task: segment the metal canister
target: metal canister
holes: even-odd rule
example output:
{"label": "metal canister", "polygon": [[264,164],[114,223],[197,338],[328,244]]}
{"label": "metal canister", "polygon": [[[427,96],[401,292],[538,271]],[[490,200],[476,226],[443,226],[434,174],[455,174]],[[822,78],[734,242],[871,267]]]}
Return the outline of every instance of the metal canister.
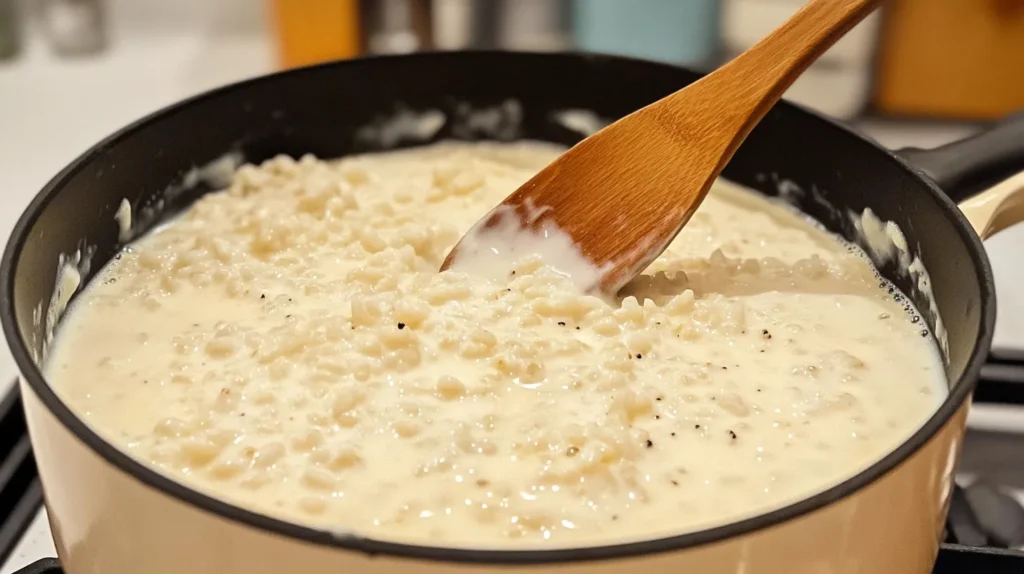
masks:
{"label": "metal canister", "polygon": [[15,0],[0,0],[0,60],[2,60],[14,57],[19,52],[21,39],[19,14],[17,8]]}
{"label": "metal canister", "polygon": [[48,42],[56,53],[66,56],[91,54],[102,51],[106,47],[107,39],[105,12],[102,0],[45,0],[43,11],[44,28]]}
{"label": "metal canister", "polygon": [[431,27],[429,3],[423,0],[380,0],[376,2],[364,3],[367,9],[364,20],[367,25],[366,49],[369,53],[380,54],[394,54],[414,52],[431,48]]}

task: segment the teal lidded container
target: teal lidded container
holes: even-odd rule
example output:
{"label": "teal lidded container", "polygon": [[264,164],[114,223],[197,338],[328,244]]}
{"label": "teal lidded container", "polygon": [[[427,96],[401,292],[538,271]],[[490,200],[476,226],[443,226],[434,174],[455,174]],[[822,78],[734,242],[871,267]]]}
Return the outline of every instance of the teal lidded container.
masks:
{"label": "teal lidded container", "polygon": [[706,67],[714,58],[718,48],[720,32],[719,17],[720,0],[574,0],[572,8],[573,33],[576,44],[583,50],[636,57],[697,67]]}

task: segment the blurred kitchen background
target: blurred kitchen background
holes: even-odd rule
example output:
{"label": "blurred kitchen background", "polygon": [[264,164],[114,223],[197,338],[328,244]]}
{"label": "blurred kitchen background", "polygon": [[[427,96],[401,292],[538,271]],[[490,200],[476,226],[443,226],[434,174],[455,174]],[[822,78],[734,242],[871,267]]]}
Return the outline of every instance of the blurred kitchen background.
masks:
{"label": "blurred kitchen background", "polygon": [[[171,102],[218,85],[280,69],[367,54],[483,48],[523,50],[581,50],[634,55],[708,70],[751,45],[797,9],[804,0],[0,0],[0,193],[27,198],[66,162],[115,128]],[[787,98],[856,124],[888,146],[933,145],[965,135],[982,123],[1024,106],[1024,0],[894,0],[842,39],[789,90]],[[20,208],[0,209],[0,233],[5,236]]]}
{"label": "blurred kitchen background", "polygon": [[[707,70],[751,45],[797,9],[803,0],[0,0],[0,167],[19,156],[8,149],[55,145],[71,154],[118,125],[179,98],[227,82],[279,69],[368,54],[484,48],[523,50],[579,50],[624,54],[676,63]],[[940,141],[962,135],[975,122],[992,120],[1024,105],[1024,0],[894,0],[841,40],[791,88],[786,97],[842,119],[897,117],[942,123],[933,129],[918,121],[914,133],[877,127],[885,144],[902,145],[906,138]],[[39,180],[13,181],[4,175],[4,185],[31,185]],[[57,144],[52,130],[63,131],[68,141]]]}
{"label": "blurred kitchen background", "polygon": [[[274,70],[360,55],[485,48],[521,50],[580,50],[623,54],[676,63],[707,70],[751,45],[796,10],[804,0],[0,0],[0,97],[8,98],[35,82],[49,80],[75,86],[73,95],[54,87],[53,99],[79,99],[78,111],[87,108],[93,95],[118,87],[139,92],[175,91],[175,96],[239,78]],[[966,121],[994,119],[1024,104],[1024,0],[894,0],[843,38],[789,90],[788,98],[843,119],[863,114]]]}

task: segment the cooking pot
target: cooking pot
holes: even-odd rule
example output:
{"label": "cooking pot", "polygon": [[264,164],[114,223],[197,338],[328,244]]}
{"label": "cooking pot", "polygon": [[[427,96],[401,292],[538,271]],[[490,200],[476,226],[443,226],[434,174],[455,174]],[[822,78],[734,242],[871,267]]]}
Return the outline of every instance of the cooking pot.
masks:
{"label": "cooking pot", "polygon": [[[950,395],[923,427],[886,457],[838,485],[769,513],[701,531],[655,540],[571,549],[517,550],[457,549],[400,544],[308,528],[251,512],[178,484],[118,450],[90,429],[48,385],[40,369],[48,337],[58,265],[71,262],[87,281],[131,239],[217,185],[217,172],[237,158],[253,163],[281,154],[332,157],[426,143],[442,139],[537,139],[571,145],[606,120],[618,118],[696,80],[700,75],[682,68],[631,59],[587,55],[484,52],[433,54],[361,59],[289,71],[224,87],[179,103],[124,128],[81,155],[46,185],[17,223],[2,262],[2,324],[19,369],[27,418],[58,553],[69,574],[200,574],[512,572],[604,573],[625,572],[788,574],[815,573],[929,573],[938,549],[971,394],[991,343],[995,313],[993,276],[979,237],[954,202],[1024,166],[1024,119],[1016,118],[983,135],[934,151],[909,150],[901,157],[841,125],[788,103],[775,105],[726,167],[725,177],[770,196],[781,196],[834,232],[865,247],[882,273],[911,299],[942,344]],[[865,209],[902,229],[907,244],[897,253],[866,241],[862,224]],[[130,229],[119,228],[114,217],[123,198],[141,215]],[[1010,209],[987,232],[1024,216]],[[994,202],[974,201],[973,212],[992,207]]]}

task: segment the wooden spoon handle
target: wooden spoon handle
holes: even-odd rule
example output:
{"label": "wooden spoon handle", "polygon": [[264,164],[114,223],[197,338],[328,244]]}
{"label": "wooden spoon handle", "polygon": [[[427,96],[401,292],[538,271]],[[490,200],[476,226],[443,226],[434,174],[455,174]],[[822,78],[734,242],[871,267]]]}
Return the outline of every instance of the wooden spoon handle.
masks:
{"label": "wooden spoon handle", "polygon": [[[692,86],[712,93],[733,95],[736,99],[718,104],[724,113],[741,111],[744,116],[735,118],[745,126],[737,142],[736,147],[799,75],[840,38],[873,11],[883,0],[811,0],[781,26],[748,50]],[[682,95],[682,91],[665,99],[670,100],[677,95]],[[685,96],[692,99],[693,91]]]}

